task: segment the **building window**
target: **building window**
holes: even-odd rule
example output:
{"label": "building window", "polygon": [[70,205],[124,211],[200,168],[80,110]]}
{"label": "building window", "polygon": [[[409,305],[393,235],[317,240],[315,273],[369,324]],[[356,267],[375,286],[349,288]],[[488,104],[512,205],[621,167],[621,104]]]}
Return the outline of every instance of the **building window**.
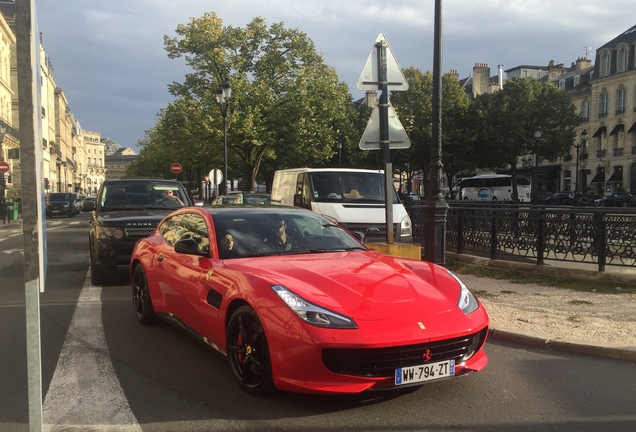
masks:
{"label": "building window", "polygon": [[625,108],[626,94],[625,89],[622,87],[617,90],[617,100],[616,113],[617,115],[624,114],[625,112]]}
{"label": "building window", "polygon": [[574,87],[578,86],[579,84],[580,86],[580,77],[581,76],[578,75],[574,76]]}
{"label": "building window", "polygon": [[607,117],[608,111],[608,94],[606,93],[601,93],[600,96],[599,117]]}
{"label": "building window", "polygon": [[581,111],[581,115],[582,119],[584,122],[588,122],[589,120],[589,102],[590,101],[586,100],[582,102]]}
{"label": "building window", "polygon": [[606,76],[610,74],[610,55],[607,53],[603,53],[601,56],[601,70],[600,72],[601,76]]}
{"label": "building window", "polygon": [[622,72],[627,70],[627,50],[624,48],[620,48],[618,52],[617,64],[617,68],[618,72]]}

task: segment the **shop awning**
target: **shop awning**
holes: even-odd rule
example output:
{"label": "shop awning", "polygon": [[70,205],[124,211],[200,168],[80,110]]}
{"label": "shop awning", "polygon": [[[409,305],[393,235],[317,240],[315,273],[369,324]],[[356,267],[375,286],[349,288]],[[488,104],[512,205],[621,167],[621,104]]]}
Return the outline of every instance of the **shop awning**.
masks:
{"label": "shop awning", "polygon": [[605,174],[601,172],[596,174],[590,183],[591,184],[604,184],[605,182]]}
{"label": "shop awning", "polygon": [[607,182],[608,183],[622,183],[622,173],[616,172],[614,172],[610,177]]}
{"label": "shop awning", "polygon": [[631,133],[636,132],[636,122],[633,123],[633,124],[627,132],[627,133]]}
{"label": "shop awning", "polygon": [[615,126],[610,133],[610,135],[615,135],[624,130],[624,126],[623,124],[619,124]]}
{"label": "shop awning", "polygon": [[606,133],[607,128],[604,126],[600,126],[597,131],[594,133],[593,137],[596,138]]}

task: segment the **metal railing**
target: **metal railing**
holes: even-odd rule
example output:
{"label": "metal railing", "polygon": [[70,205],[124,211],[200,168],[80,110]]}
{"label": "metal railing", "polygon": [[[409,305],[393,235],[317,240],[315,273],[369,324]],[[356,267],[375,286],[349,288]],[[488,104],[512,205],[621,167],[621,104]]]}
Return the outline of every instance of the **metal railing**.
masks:
{"label": "metal railing", "polygon": [[[506,203],[448,201],[446,229],[446,250],[461,254],[465,253],[489,256],[491,259],[530,260],[542,265],[547,260],[594,264],[601,273],[606,270],[606,266],[616,266],[636,268],[636,209],[556,206],[551,207]],[[424,216],[425,201],[419,201],[410,206],[409,212],[413,225],[414,241],[423,244],[425,235]]]}

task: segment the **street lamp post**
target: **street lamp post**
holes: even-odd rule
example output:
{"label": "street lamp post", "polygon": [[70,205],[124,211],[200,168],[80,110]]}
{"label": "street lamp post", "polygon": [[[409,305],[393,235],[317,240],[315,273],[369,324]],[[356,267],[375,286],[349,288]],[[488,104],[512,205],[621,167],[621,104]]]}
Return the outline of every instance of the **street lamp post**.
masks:
{"label": "street lamp post", "polygon": [[227,183],[228,179],[227,170],[228,166],[227,145],[227,116],[228,100],[231,98],[232,88],[227,77],[225,82],[218,87],[216,91],[217,99],[220,107],[221,115],[223,119],[224,139],[224,169],[223,174],[224,176],[223,181],[225,185],[222,189],[224,195],[227,193]]}
{"label": "street lamp post", "polygon": [[[6,128],[4,126],[0,126],[0,162],[4,160],[2,144],[3,144],[5,137]],[[0,173],[0,201],[4,201],[5,195],[5,177],[4,173]]]}
{"label": "street lamp post", "polygon": [[60,158],[59,160],[59,156],[56,161],[57,171],[57,177],[58,181],[57,190],[59,192],[61,192],[61,168],[62,162]]}
{"label": "street lamp post", "polygon": [[540,126],[536,126],[534,130],[535,144],[535,163],[533,179],[533,185],[532,192],[534,199],[532,200],[534,204],[538,204],[539,195],[538,192],[538,173],[539,157],[538,153],[539,147],[539,143],[542,134],[542,130]]}
{"label": "street lamp post", "polygon": [[341,168],[341,158],[342,142],[340,141],[339,140],[337,144],[338,152],[338,167]]}
{"label": "street lamp post", "polygon": [[586,130],[584,129],[581,134],[581,142],[577,144],[573,144],[576,149],[576,162],[575,183],[575,192],[579,192],[579,156],[580,148],[587,142],[588,134]]}

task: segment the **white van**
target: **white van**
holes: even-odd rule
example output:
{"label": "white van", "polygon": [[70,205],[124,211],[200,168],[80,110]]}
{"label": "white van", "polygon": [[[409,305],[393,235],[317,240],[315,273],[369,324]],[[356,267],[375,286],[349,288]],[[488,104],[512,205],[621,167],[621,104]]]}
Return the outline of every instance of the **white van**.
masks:
{"label": "white van", "polygon": [[[383,171],[342,168],[297,168],[276,171],[273,181],[271,195],[272,204],[304,207],[322,215],[330,217],[348,230],[364,232],[369,242],[382,242],[386,240],[385,189]],[[404,206],[399,201],[396,191],[392,189],[394,236],[395,242],[412,242],[412,226],[410,218]]]}

